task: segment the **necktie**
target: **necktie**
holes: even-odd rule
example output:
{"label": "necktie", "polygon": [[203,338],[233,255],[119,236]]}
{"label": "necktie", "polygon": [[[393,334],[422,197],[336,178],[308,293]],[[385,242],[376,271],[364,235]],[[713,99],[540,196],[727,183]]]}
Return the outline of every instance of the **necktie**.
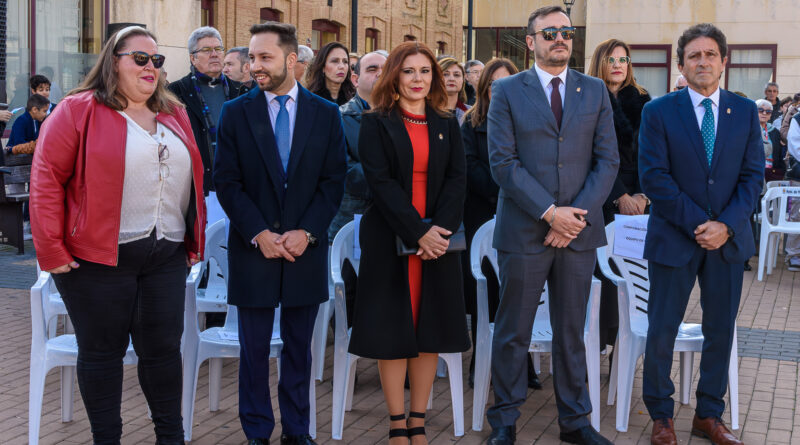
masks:
{"label": "necktie", "polygon": [[286,95],[276,96],[275,99],[279,102],[280,108],[275,123],[274,133],[276,142],[284,171],[287,171],[291,147],[290,144],[290,132],[289,115],[285,105],[290,96]]}
{"label": "necktie", "polygon": [[714,119],[712,107],[712,101],[708,98],[704,98],[701,103],[705,109],[705,113],[702,120],[701,129],[701,133],[708,163],[711,167],[713,156],[715,140],[715,136]]}
{"label": "necktie", "polygon": [[553,113],[557,123],[559,130],[561,125],[562,119],[562,102],[559,87],[561,80],[559,77],[555,77],[551,80],[552,90],[550,101],[551,109]]}

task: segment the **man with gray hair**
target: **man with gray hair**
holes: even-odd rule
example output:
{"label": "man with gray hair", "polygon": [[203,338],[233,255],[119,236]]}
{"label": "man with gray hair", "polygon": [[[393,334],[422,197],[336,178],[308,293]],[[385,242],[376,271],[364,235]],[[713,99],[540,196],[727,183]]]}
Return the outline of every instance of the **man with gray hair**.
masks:
{"label": "man with gray hair", "polygon": [[775,82],[768,82],[765,86],[765,99],[772,104],[772,113],[770,117],[768,122],[771,123],[778,117],[781,115],[779,93],[779,85]]}
{"label": "man with gray hair", "polygon": [[303,78],[305,74],[307,68],[310,63],[314,58],[314,54],[312,50],[308,46],[302,45],[298,45],[298,54],[297,60],[294,67],[294,75],[297,82],[303,83]]}
{"label": "man with gray hair", "polygon": [[[217,124],[224,102],[238,96],[241,83],[226,77],[223,73],[223,59],[226,53],[218,29],[206,26],[195,29],[188,38],[187,47],[191,65],[189,73],[178,81],[170,83],[168,87],[186,106],[195,138],[202,157],[204,168],[204,191],[207,196],[213,191],[212,168],[217,140]],[[213,195],[208,203],[208,222],[212,223],[225,217]]]}
{"label": "man with gray hair", "polygon": [[467,83],[466,87],[467,101],[467,105],[473,105],[475,101],[475,97],[479,82],[484,66],[482,61],[474,59],[466,62],[464,66],[465,66],[466,79]]}
{"label": "man with gray hair", "polygon": [[683,89],[687,87],[688,85],[687,79],[685,78],[683,74],[680,74],[676,80],[674,86],[674,90],[672,91],[678,91]]}

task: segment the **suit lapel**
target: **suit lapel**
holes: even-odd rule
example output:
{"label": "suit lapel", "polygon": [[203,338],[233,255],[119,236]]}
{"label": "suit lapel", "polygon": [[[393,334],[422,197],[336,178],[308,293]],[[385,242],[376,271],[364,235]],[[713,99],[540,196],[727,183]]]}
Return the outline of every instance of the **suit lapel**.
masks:
{"label": "suit lapel", "polygon": [[282,199],[283,193],[284,173],[282,170],[282,166],[275,141],[274,134],[269,116],[268,107],[264,93],[257,88],[249,92],[244,106],[246,111],[245,115],[252,133],[277,195]]}
{"label": "suit lapel", "polygon": [[404,187],[410,190],[411,182],[411,176],[413,173],[413,148],[407,131],[399,110],[392,110],[385,119],[381,119],[395,146],[399,164],[399,168]]}
{"label": "suit lapel", "polygon": [[682,91],[677,94],[677,103],[678,113],[686,130],[686,134],[692,143],[695,153],[704,169],[708,172],[709,170],[708,162],[696,116],[687,87]]}
{"label": "suit lapel", "polygon": [[567,79],[565,89],[565,95],[561,128],[569,128],[570,119],[575,115],[580,106],[581,96],[581,88],[582,80],[576,71],[570,69],[567,75]]}
{"label": "suit lapel", "polygon": [[310,93],[298,83],[298,91],[295,124],[293,135],[287,174],[289,178],[293,178],[293,174],[297,169],[308,139],[313,127],[316,114],[317,103],[312,98]]}
{"label": "suit lapel", "polygon": [[527,87],[523,89],[525,95],[539,113],[543,116],[545,120],[557,134],[559,129],[548,100],[542,87],[539,79],[534,68],[532,68],[523,73],[523,84]]}
{"label": "suit lapel", "polygon": [[711,171],[713,171],[718,162],[723,150],[723,144],[722,140],[726,135],[730,134],[730,128],[732,124],[733,116],[726,111],[730,110],[731,104],[728,96],[728,92],[724,90],[720,90],[720,96],[718,110],[718,120],[712,162]]}

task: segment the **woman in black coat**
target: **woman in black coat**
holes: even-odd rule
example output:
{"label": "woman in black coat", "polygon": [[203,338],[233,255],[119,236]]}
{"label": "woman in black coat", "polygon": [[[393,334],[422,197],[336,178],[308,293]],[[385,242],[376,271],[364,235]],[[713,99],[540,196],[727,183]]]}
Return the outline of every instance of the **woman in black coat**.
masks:
{"label": "woman in black coat", "polygon": [[[445,112],[446,102],[442,72],[429,49],[422,43],[408,42],[397,46],[389,56],[373,92],[374,110],[363,115],[359,136],[359,150],[365,177],[374,198],[360,223],[361,260],[349,351],[356,355],[377,359],[382,386],[390,416],[390,444],[405,444],[410,435],[414,444],[425,444],[423,421],[435,373],[439,353],[466,351],[469,347],[463,294],[459,252],[447,252],[450,237],[461,225],[466,182],[464,154],[459,128],[455,117]],[[404,383],[408,371],[411,396],[409,422],[405,422]],[[414,182],[420,173],[419,160],[423,159],[422,153],[427,153],[426,182]],[[417,250],[416,255],[398,255],[398,239]]]}
{"label": "woman in black coat", "polygon": [[321,48],[309,67],[305,79],[308,90],[317,95],[340,106],[345,104],[357,93],[351,78],[351,73],[347,48],[339,42],[330,42]]}
{"label": "woman in black coat", "polygon": [[[642,192],[639,182],[638,169],[638,138],[642,109],[651,98],[647,91],[636,83],[630,56],[630,49],[626,43],[616,39],[609,39],[599,44],[593,55],[588,74],[601,79],[607,84],[612,105],[620,160],[619,172],[611,191],[603,207],[604,220],[606,225],[614,221],[614,214],[639,215],[647,212],[649,200]],[[615,345],[619,322],[618,318],[617,287],[602,275],[598,266],[594,274],[602,281],[600,317],[600,346],[603,350],[607,344]]]}

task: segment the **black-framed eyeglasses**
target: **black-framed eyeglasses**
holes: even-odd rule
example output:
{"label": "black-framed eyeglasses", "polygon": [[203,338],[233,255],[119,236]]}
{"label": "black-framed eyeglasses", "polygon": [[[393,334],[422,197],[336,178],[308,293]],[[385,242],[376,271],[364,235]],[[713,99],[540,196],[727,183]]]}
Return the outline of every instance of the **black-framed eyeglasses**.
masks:
{"label": "black-framed eyeglasses", "polygon": [[552,27],[547,28],[534,32],[533,35],[541,33],[544,39],[548,41],[555,41],[559,32],[564,40],[572,40],[575,34],[576,28],[571,26],[569,27],[556,28]]}
{"label": "black-framed eyeglasses", "polygon": [[762,108],[758,108],[758,112],[762,114],[771,114],[772,112],[772,110],[770,109]]}
{"label": "black-framed eyeglasses", "polygon": [[218,54],[223,54],[225,50],[226,49],[222,46],[217,46],[213,47],[202,47],[197,49],[190,54],[196,54],[199,52],[209,55],[213,52],[220,53]]}
{"label": "black-framed eyeglasses", "polygon": [[612,65],[618,62],[623,65],[628,64],[631,62],[631,58],[627,56],[623,56],[616,58],[612,56],[609,56],[607,60],[608,60],[609,65]]}
{"label": "black-framed eyeglasses", "polygon": [[151,55],[145,52],[141,51],[129,51],[131,52],[119,53],[115,54],[116,57],[130,55],[138,66],[147,66],[148,61],[152,61],[154,68],[158,69],[162,67],[165,61],[165,56],[160,54],[155,54]]}

